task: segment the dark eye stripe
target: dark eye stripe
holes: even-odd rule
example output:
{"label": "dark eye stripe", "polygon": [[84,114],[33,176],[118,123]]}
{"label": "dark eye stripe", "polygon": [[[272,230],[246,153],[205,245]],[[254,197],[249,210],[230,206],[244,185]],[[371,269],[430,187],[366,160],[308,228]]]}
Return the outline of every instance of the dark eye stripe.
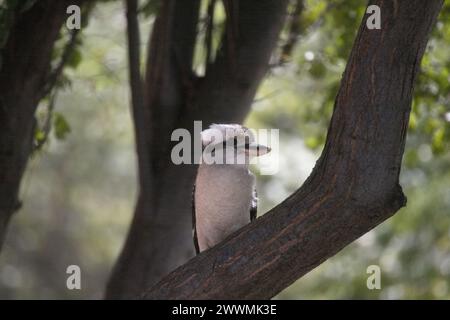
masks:
{"label": "dark eye stripe", "polygon": [[233,141],[234,145],[235,149],[236,148],[238,144],[238,140],[236,136]]}
{"label": "dark eye stripe", "polygon": [[[249,137],[245,137],[244,139],[245,143],[244,146],[247,150],[250,146]],[[239,139],[238,137],[234,137],[233,140],[233,144],[234,148],[237,148],[238,146]],[[224,149],[228,146],[228,142],[227,141],[223,141],[222,144],[222,148]]]}

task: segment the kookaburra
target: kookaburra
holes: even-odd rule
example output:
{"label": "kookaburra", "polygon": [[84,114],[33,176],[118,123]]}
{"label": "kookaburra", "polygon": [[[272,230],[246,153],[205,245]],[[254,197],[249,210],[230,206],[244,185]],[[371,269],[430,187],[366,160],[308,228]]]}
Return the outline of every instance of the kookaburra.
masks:
{"label": "kookaburra", "polygon": [[202,150],[202,160],[199,166],[195,183],[193,197],[193,225],[194,243],[197,254],[215,245],[232,233],[256,218],[257,202],[254,176],[249,170],[249,162],[253,158],[270,152],[270,148],[266,146],[257,144],[251,131],[239,124],[216,124],[201,132]]}

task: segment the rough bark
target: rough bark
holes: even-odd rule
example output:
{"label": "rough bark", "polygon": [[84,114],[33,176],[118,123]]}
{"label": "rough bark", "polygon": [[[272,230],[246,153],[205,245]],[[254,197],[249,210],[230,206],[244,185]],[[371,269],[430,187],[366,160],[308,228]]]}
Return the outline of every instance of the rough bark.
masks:
{"label": "rough bark", "polygon": [[0,71],[0,248],[3,242],[8,224],[13,213],[20,208],[19,193],[20,182],[29,156],[31,151],[35,124],[34,114],[39,101],[45,95],[51,69],[50,65],[53,46],[58,36],[61,26],[65,20],[67,6],[71,4],[78,4],[82,1],[58,1],[44,0],[37,2],[29,9],[24,12],[16,11],[14,19],[14,23],[11,29],[6,43],[2,50],[2,63]]}
{"label": "rough bark", "polygon": [[408,124],[414,82],[430,31],[442,6],[443,0],[381,1],[369,2],[381,7],[382,30],[367,30],[364,18],[355,41],[340,87],[324,150],[311,175],[300,189],[271,211],[232,235],[215,247],[206,251],[171,273],[144,294],[145,299],[269,299],[359,237],[391,216],[407,202],[398,181]]}
{"label": "rough bark", "polygon": [[150,165],[153,179],[150,187],[140,185],[140,192],[133,221],[124,247],[109,282],[106,298],[134,298],[169,272],[194,255],[191,228],[191,193],[196,170],[195,166],[175,166],[170,159],[170,136],[174,128],[186,128],[192,132],[193,120],[202,120],[204,128],[213,122],[242,122],[249,110],[257,88],[267,69],[271,53],[276,44],[285,16],[287,1],[255,0],[238,1],[227,0],[229,26],[215,60],[208,68],[205,77],[196,78],[192,70],[192,59],[197,31],[199,1],[164,1],[155,23],[149,48],[146,79],[146,107],[149,111],[147,124]]}

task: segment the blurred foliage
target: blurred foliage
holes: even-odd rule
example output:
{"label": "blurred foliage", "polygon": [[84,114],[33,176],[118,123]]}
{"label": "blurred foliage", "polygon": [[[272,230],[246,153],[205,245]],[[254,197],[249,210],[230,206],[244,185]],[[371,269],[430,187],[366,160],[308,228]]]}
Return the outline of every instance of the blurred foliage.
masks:
{"label": "blurred foliage", "polygon": [[[37,151],[41,149],[43,144],[47,142],[48,134],[53,124],[54,128],[54,134],[57,139],[64,139],[67,133],[70,132],[70,125],[61,113],[54,113],[53,109],[55,97],[59,91],[69,88],[71,85],[71,78],[66,75],[63,69],[76,69],[82,61],[83,57],[82,55],[83,35],[80,31],[87,28],[90,14],[93,9],[96,2],[85,2],[81,8],[81,30],[70,30],[66,28],[61,28],[59,34],[52,51],[52,59],[49,73],[50,75],[46,84],[47,90],[47,96],[42,100],[47,102],[46,106],[40,105],[36,114],[37,124],[35,129],[34,144]],[[105,0],[102,3],[110,0]],[[61,73],[61,66],[63,67]],[[55,80],[53,76],[56,75]]]}
{"label": "blurred foliage", "polygon": [[70,126],[65,118],[62,114],[58,113],[54,113],[53,116],[54,120],[54,129],[55,137],[58,139],[64,139],[66,136],[70,131]]}
{"label": "blurred foliage", "polygon": [[[31,159],[22,187],[23,210],[14,218],[0,260],[0,298],[100,298],[108,275],[123,242],[133,210],[136,190],[136,169],[132,126],[129,113],[124,10],[120,0],[98,4],[82,34],[59,83],[50,137],[39,153]],[[277,297],[290,299],[359,298],[365,299],[418,298],[450,298],[450,150],[449,146],[450,118],[450,3],[446,2],[426,51],[416,85],[401,182],[409,201],[407,207],[285,290]],[[276,176],[258,176],[259,214],[265,212],[283,200],[305,180],[320,154],[341,77],[366,5],[364,0],[305,0],[300,17],[290,15],[291,23],[297,19],[300,26],[295,49],[286,58],[279,49],[274,55],[273,66],[258,93],[246,125],[255,128],[280,128],[280,167]],[[195,59],[195,69],[201,75],[205,69],[205,25],[208,1],[203,1]],[[160,0],[140,1],[142,39],[147,40]],[[70,291],[65,288],[66,269],[69,264],[78,264],[82,271],[82,291]],[[218,48],[225,21],[223,6],[219,0],[214,11],[213,52]],[[366,286],[368,265],[379,265],[382,273],[381,290],[369,290]],[[69,35],[63,30],[53,56],[56,65]],[[44,99],[38,109],[38,122],[45,124],[48,101]],[[282,34],[280,48],[290,39],[290,29],[288,23]],[[293,3],[289,12],[296,11]],[[144,40],[142,51],[147,47]]]}
{"label": "blurred foliage", "polygon": [[[358,0],[344,0],[329,2],[314,0],[308,0],[300,17],[302,28],[298,37],[300,42],[291,65],[272,70],[273,76],[268,79],[260,92],[259,102],[265,95],[280,97],[280,103],[274,103],[272,98],[266,102],[271,105],[262,107],[268,112],[259,112],[256,116],[263,125],[273,124],[276,128],[281,122],[281,128],[303,136],[307,145],[314,149],[320,149],[324,142],[329,119],[333,109],[334,101],[351,47],[365,9],[366,1]],[[410,124],[410,131],[429,141],[435,154],[447,150],[450,134],[449,123],[445,118],[450,109],[450,73],[450,61],[448,52],[450,51],[450,4],[446,1],[438,23],[432,34],[416,85]],[[303,91],[308,93],[307,100],[298,93]],[[286,99],[286,92],[293,95],[291,99]],[[277,110],[277,116],[273,118],[274,110]],[[283,91],[283,95],[275,94]]]}
{"label": "blurred foliage", "polygon": [[[401,177],[401,183],[409,200],[407,206],[386,222],[367,234],[284,291],[277,297],[286,299],[309,298],[319,299],[334,298],[390,299],[395,298],[450,299],[450,150],[449,145],[450,123],[450,23],[450,3],[446,1],[436,27],[432,33],[415,87],[407,144]],[[310,153],[316,157],[323,146],[340,80],[367,1],[352,0],[327,2],[316,0],[305,1],[305,7],[300,17],[303,27],[291,64],[274,69],[261,88],[248,123],[252,127],[272,127],[281,129],[282,144],[287,145],[286,153],[281,152],[282,157],[289,155],[303,164],[284,163],[276,177],[260,176],[260,195],[268,209],[272,207],[284,197],[294,191],[309,172],[305,169],[300,173],[299,166],[311,170],[315,161],[308,161],[303,148],[293,147],[296,139],[311,149]],[[382,276],[382,290],[369,290],[366,285],[368,265],[380,265]],[[275,191],[279,196],[273,197]]]}
{"label": "blurred foliage", "polygon": [[[99,5],[91,14],[91,20],[79,39],[82,59],[64,70],[63,84],[58,86],[52,121],[51,131],[46,144],[30,160],[22,185],[21,196],[23,207],[14,218],[9,230],[7,239],[0,256],[0,298],[96,298],[101,299],[107,278],[124,240],[134,207],[136,188],[136,172],[132,124],[129,112],[124,11],[121,0]],[[73,263],[81,267],[82,291],[71,291],[66,288],[66,268]],[[39,105],[36,116],[42,129],[47,119],[50,99],[46,98]],[[148,36],[151,21],[142,21],[143,40]],[[68,33],[62,32],[58,45],[63,48],[67,42]],[[54,67],[62,57],[54,54]]]}

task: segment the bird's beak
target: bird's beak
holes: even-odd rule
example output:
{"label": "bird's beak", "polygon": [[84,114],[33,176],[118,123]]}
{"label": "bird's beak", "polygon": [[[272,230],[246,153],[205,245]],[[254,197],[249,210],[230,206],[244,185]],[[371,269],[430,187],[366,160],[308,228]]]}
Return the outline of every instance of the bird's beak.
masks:
{"label": "bird's beak", "polygon": [[271,150],[271,148],[267,146],[255,143],[251,143],[247,145],[246,146],[246,150],[245,152],[249,155],[255,157],[263,155],[269,153]]}

